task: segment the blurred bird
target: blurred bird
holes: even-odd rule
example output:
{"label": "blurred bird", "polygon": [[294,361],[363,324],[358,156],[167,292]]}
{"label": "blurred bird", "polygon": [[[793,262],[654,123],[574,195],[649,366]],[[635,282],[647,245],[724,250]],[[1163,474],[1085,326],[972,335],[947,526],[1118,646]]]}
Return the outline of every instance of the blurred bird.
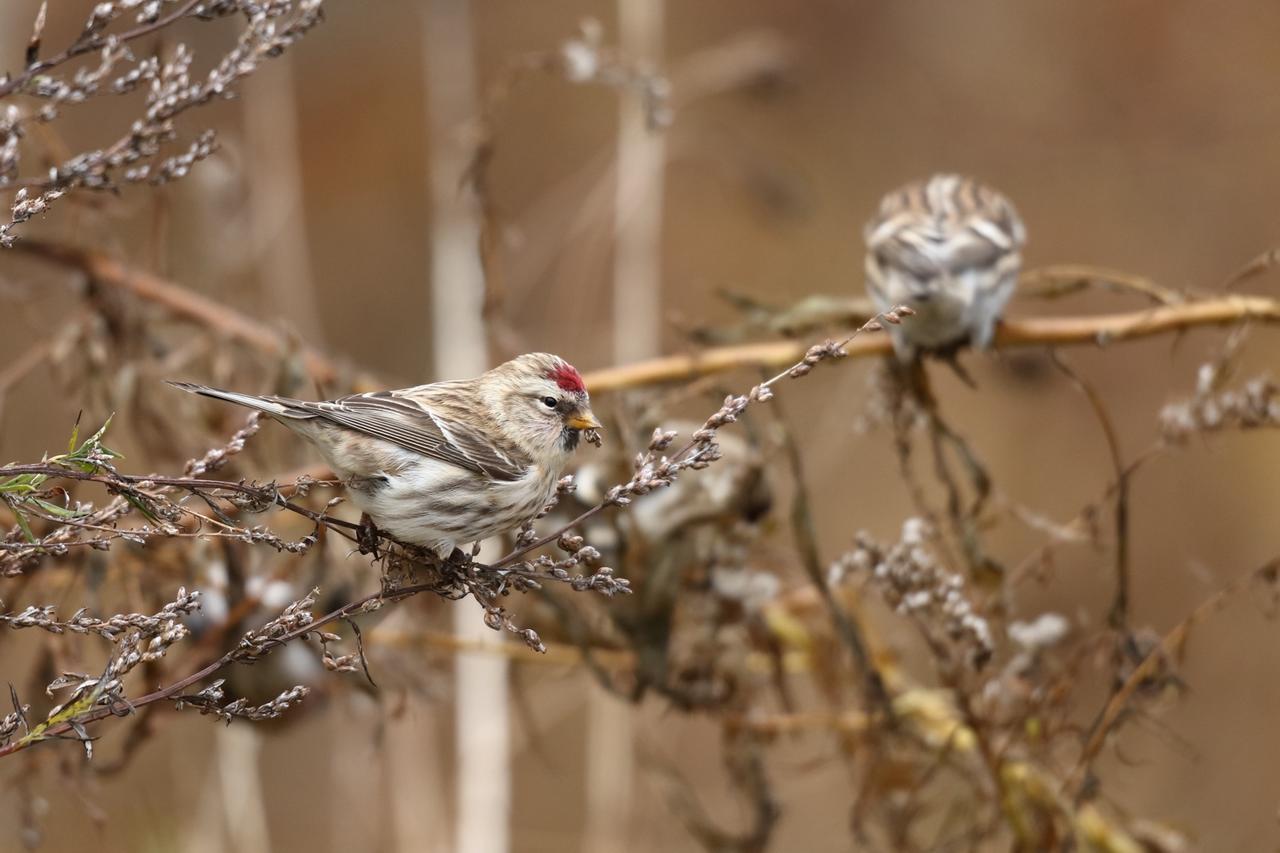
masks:
{"label": "blurred bird", "polygon": [[884,196],[877,214],[863,229],[867,250],[865,266],[868,293],[882,312],[904,303],[916,311],[909,321],[890,327],[896,353],[904,361],[913,361],[919,351],[949,350],[966,343],[981,349],[990,344],[996,323],[1015,286],[1021,262],[1020,250],[1025,242],[1025,229],[1012,204],[1001,194],[970,179],[955,175],[942,174],[900,188]]}
{"label": "blurred bird", "polygon": [[543,352],[521,355],[473,379],[440,382],[400,390],[365,393],[323,402],[309,402],[275,396],[256,396],[182,382],[169,383],[190,392],[228,401],[266,413],[316,445],[337,476],[346,482],[355,502],[375,526],[402,542],[427,548],[445,558],[456,548],[515,528],[543,510],[584,430],[600,429],[579,371],[560,358]]}

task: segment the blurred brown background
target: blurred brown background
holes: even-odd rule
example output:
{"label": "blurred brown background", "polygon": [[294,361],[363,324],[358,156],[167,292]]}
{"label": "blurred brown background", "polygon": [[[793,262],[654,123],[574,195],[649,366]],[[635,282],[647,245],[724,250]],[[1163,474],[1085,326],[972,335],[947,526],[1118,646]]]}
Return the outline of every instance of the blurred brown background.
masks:
{"label": "blurred brown background", "polygon": [[[861,225],[886,189],[941,169],[974,174],[1012,197],[1029,228],[1028,266],[1088,262],[1145,274],[1172,288],[1211,288],[1279,238],[1280,8],[1271,3],[964,3],[708,0],[665,3],[660,64],[676,82],[661,221],[663,350],[686,348],[680,327],[728,322],[736,316],[715,294],[722,287],[780,305],[813,294],[861,291]],[[128,189],[103,218],[58,211],[47,233],[113,250],[248,313],[268,319],[397,384],[432,376],[429,163],[435,146],[460,144],[429,133],[424,45],[431,19],[424,4],[399,0],[365,4],[333,0],[322,27],[247,82],[244,99],[214,106],[199,119],[218,127],[224,150],[161,194]],[[502,220],[503,318],[513,347],[557,351],[585,370],[613,363],[611,166],[618,122],[617,92],[542,77],[516,91],[496,117],[490,193]],[[1280,680],[1275,628],[1248,598],[1238,598],[1194,635],[1181,676],[1191,689],[1161,718],[1128,728],[1122,751],[1102,762],[1109,795],[1123,808],[1171,821],[1205,849],[1274,850],[1280,843]],[[448,683],[405,699],[395,721],[362,697],[342,697],[281,731],[260,732],[263,808],[271,850],[450,849]],[[1276,554],[1277,440],[1260,433],[1197,445],[1144,471],[1133,486],[1134,622],[1165,630],[1225,582]],[[1010,498],[1065,519],[1104,489],[1110,470],[1098,425],[1078,393],[1034,355],[968,357],[979,391],[936,371],[944,404]],[[45,776],[47,850],[235,849],[236,827],[224,827],[222,805],[241,786],[209,720],[172,719],[128,771],[127,782],[70,790]],[[788,413],[806,443],[824,553],[833,556],[859,527],[889,538],[911,510],[884,433],[856,434],[868,364],[847,363],[786,391]],[[585,768],[588,679],[565,668],[516,666],[513,677],[530,716],[515,713],[511,835],[515,850],[578,850],[589,818]],[[739,815],[715,755],[715,731],[650,699],[635,724],[634,802],[614,841],[631,850],[694,849],[646,765],[677,761],[725,823]],[[1131,456],[1153,442],[1159,405],[1188,388],[1218,332],[1065,353],[1101,389]],[[848,850],[849,781],[818,737],[785,745],[770,754],[783,812],[773,850]],[[617,43],[614,3],[478,0],[469,5],[477,76],[483,90],[515,55],[556,48],[589,16]],[[49,383],[32,378],[6,396],[0,447],[4,459],[28,459],[60,446],[83,401],[49,393]],[[63,277],[0,254],[0,304],[7,304],[0,358],[13,358],[71,298]],[[1017,607],[1100,621],[1112,586],[1107,557],[1082,549],[1065,552],[1049,588],[1023,593]],[[783,51],[782,70],[680,105],[679,77],[728,44]],[[0,68],[17,66],[37,0],[6,0],[0,10]],[[1014,301],[1013,314],[1138,308],[1133,298],[1093,293],[1065,304]],[[1014,563],[1041,539],[1011,523],[992,533],[991,550]],[[46,40],[60,44],[84,14],[81,4],[56,3]],[[101,102],[63,123],[67,136],[94,140]],[[1251,339],[1250,366],[1264,367],[1277,350],[1264,328]],[[14,810],[0,811],[0,850],[19,849]],[[182,38],[218,44],[218,29],[187,25]],[[150,469],[121,426],[131,469]],[[97,827],[87,801],[110,816]],[[155,204],[168,208],[158,235]],[[84,760],[69,747],[59,761]]]}

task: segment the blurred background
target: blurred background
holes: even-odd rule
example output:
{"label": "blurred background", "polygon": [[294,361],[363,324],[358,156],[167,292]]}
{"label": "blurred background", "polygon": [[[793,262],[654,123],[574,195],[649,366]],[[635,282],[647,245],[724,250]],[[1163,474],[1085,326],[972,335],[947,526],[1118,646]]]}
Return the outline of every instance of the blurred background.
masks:
{"label": "blurred background", "polygon": [[[79,411],[92,424],[117,411],[112,435],[129,471],[171,470],[237,428],[240,416],[156,388],[163,376],[219,381],[247,390],[331,395],[369,375],[392,387],[463,374],[520,351],[553,350],[586,371],[697,348],[696,328],[734,334],[744,320],[724,292],[781,308],[813,295],[862,295],[862,226],[886,190],[941,170],[971,174],[1010,196],[1029,229],[1025,267],[1086,263],[1144,275],[1172,289],[1212,290],[1280,236],[1278,7],[1271,3],[891,3],[760,0],[570,2],[330,1],[323,25],[243,82],[240,98],[204,106],[184,126],[217,128],[221,149],[181,181],[60,206],[26,234],[103,251],[271,326],[291,348],[303,340],[346,367],[320,389],[286,357],[266,362],[213,332],[192,341],[156,307],[93,293],[95,317],[148,331],[133,354],[109,347],[99,325],[61,332],[85,300],[83,277],[29,255],[0,252],[1,365],[21,365],[36,346],[51,356],[4,381],[0,458],[29,461],[61,448]],[[21,849],[36,826],[45,849],[164,850],[720,850],[690,831],[679,804],[694,793],[714,824],[741,828],[753,818],[723,761],[720,723],[652,693],[634,707],[600,688],[564,638],[543,633],[553,651],[543,659],[495,649],[472,602],[411,601],[381,622],[369,655],[377,690],[351,676],[276,724],[229,726],[167,711],[117,774],[85,774],[75,745],[45,745],[0,767],[13,793],[0,808],[0,850]],[[1280,680],[1275,628],[1254,596],[1244,595],[1197,628],[1179,668],[1177,700],[1130,725],[1097,767],[1110,808],[1172,825],[1197,849],[1275,850],[1280,844]],[[1224,584],[1274,556],[1279,444],[1266,432],[1200,442],[1148,464],[1132,482],[1132,622],[1165,632]],[[964,356],[977,388],[932,368],[942,409],[985,461],[1004,498],[1063,521],[1103,494],[1112,476],[1106,441],[1086,400],[1037,350]],[[865,429],[873,363],[849,360],[784,389],[780,402],[802,453],[821,555],[831,561],[860,529],[891,541],[913,509],[886,429]],[[1130,460],[1156,441],[1159,407],[1194,387],[1196,369],[1223,341],[1222,331],[1196,331],[1131,343],[1064,350],[1063,357],[1099,390]],[[850,850],[855,779],[830,733],[805,733],[771,743],[766,762],[779,813],[771,850]],[[1008,594],[1012,614],[1063,613],[1085,633],[1103,625],[1113,581],[1106,549],[1082,546],[1060,550],[1041,578]],[[604,396],[596,405],[615,419],[704,418],[724,394],[759,381],[748,371],[656,398]],[[762,465],[775,494],[759,540],[782,589],[803,587],[785,523],[790,477],[774,456]],[[115,101],[100,98],[60,118],[53,150],[104,145],[128,125]],[[241,476],[274,477],[318,460],[269,424],[239,463]],[[1136,310],[1142,299],[1097,291],[1055,301],[1014,298],[1013,316]],[[376,587],[367,559],[334,546],[323,558],[336,602]],[[0,4],[0,68],[19,68],[37,0]],[[1007,518],[987,533],[986,551],[1015,566],[1044,543],[1045,533]],[[517,70],[573,42],[582,72],[621,56],[623,82]],[[39,694],[26,675],[45,638],[3,639],[0,676]],[[222,22],[185,24],[159,38],[184,40],[207,63],[235,34]],[[60,2],[48,11],[47,45],[73,40],[89,6]],[[51,599],[69,612],[87,601],[79,578],[51,598],[0,593],[8,608]],[[1257,328],[1242,360],[1255,373],[1278,353],[1271,330]],[[107,720],[94,760],[110,767],[126,736],[123,721]],[[1106,668],[1092,669],[1082,687],[1096,706],[1108,687]],[[471,665],[481,704],[465,705],[455,673]],[[870,605],[868,617],[893,646],[893,615]],[[478,149],[484,179],[478,196],[464,179]],[[171,430],[175,411],[199,426],[188,435]],[[263,572],[256,550],[241,570]]]}

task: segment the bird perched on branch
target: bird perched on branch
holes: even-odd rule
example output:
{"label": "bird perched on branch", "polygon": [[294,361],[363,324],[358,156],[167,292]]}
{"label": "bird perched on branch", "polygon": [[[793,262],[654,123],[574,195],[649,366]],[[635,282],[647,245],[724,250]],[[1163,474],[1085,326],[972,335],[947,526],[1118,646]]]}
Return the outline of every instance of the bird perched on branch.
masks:
{"label": "bird perched on branch", "polygon": [[1003,195],[968,178],[949,174],[942,174],[893,190],[882,199],[878,212],[865,227],[867,290],[881,312],[905,304],[916,311],[910,322],[890,327],[896,353],[904,361],[912,361],[920,351],[947,351],[967,343],[981,350],[991,342],[996,322],[1014,290],[1021,262],[1020,251],[1025,242],[1025,229],[1012,204]]}
{"label": "bird perched on branch", "polygon": [[456,548],[515,528],[543,510],[583,432],[600,429],[579,371],[559,357],[541,352],[519,356],[473,379],[440,382],[400,390],[365,393],[322,402],[310,402],[275,396],[256,396],[182,382],[169,383],[186,391],[228,401],[265,413],[312,442],[351,491],[353,499],[376,527],[403,543],[429,548],[443,558]]}

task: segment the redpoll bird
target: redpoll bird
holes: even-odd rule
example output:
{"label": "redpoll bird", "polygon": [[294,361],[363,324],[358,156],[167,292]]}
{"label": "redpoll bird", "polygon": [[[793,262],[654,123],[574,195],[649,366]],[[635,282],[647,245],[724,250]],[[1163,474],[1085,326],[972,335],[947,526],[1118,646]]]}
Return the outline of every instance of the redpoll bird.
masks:
{"label": "redpoll bird", "polygon": [[355,502],[378,528],[402,542],[428,548],[445,558],[457,547],[511,530],[538,514],[549,501],[583,430],[600,429],[579,371],[555,355],[534,353],[517,357],[470,380],[447,381],[398,390],[359,394],[324,402],[308,402],[276,396],[255,396],[181,382],[170,383],[187,391],[224,400],[264,412],[315,444],[336,475],[346,482]]}
{"label": "redpoll bird", "polygon": [[1004,196],[965,177],[943,174],[899,188],[885,196],[875,217],[865,227],[867,290],[880,312],[904,304],[916,312],[908,322],[889,327],[897,354],[904,360],[911,361],[919,350],[940,350],[967,343],[981,349],[990,344],[998,318],[1014,290],[1021,261],[1020,250],[1025,242],[1025,229],[1013,206]]}

